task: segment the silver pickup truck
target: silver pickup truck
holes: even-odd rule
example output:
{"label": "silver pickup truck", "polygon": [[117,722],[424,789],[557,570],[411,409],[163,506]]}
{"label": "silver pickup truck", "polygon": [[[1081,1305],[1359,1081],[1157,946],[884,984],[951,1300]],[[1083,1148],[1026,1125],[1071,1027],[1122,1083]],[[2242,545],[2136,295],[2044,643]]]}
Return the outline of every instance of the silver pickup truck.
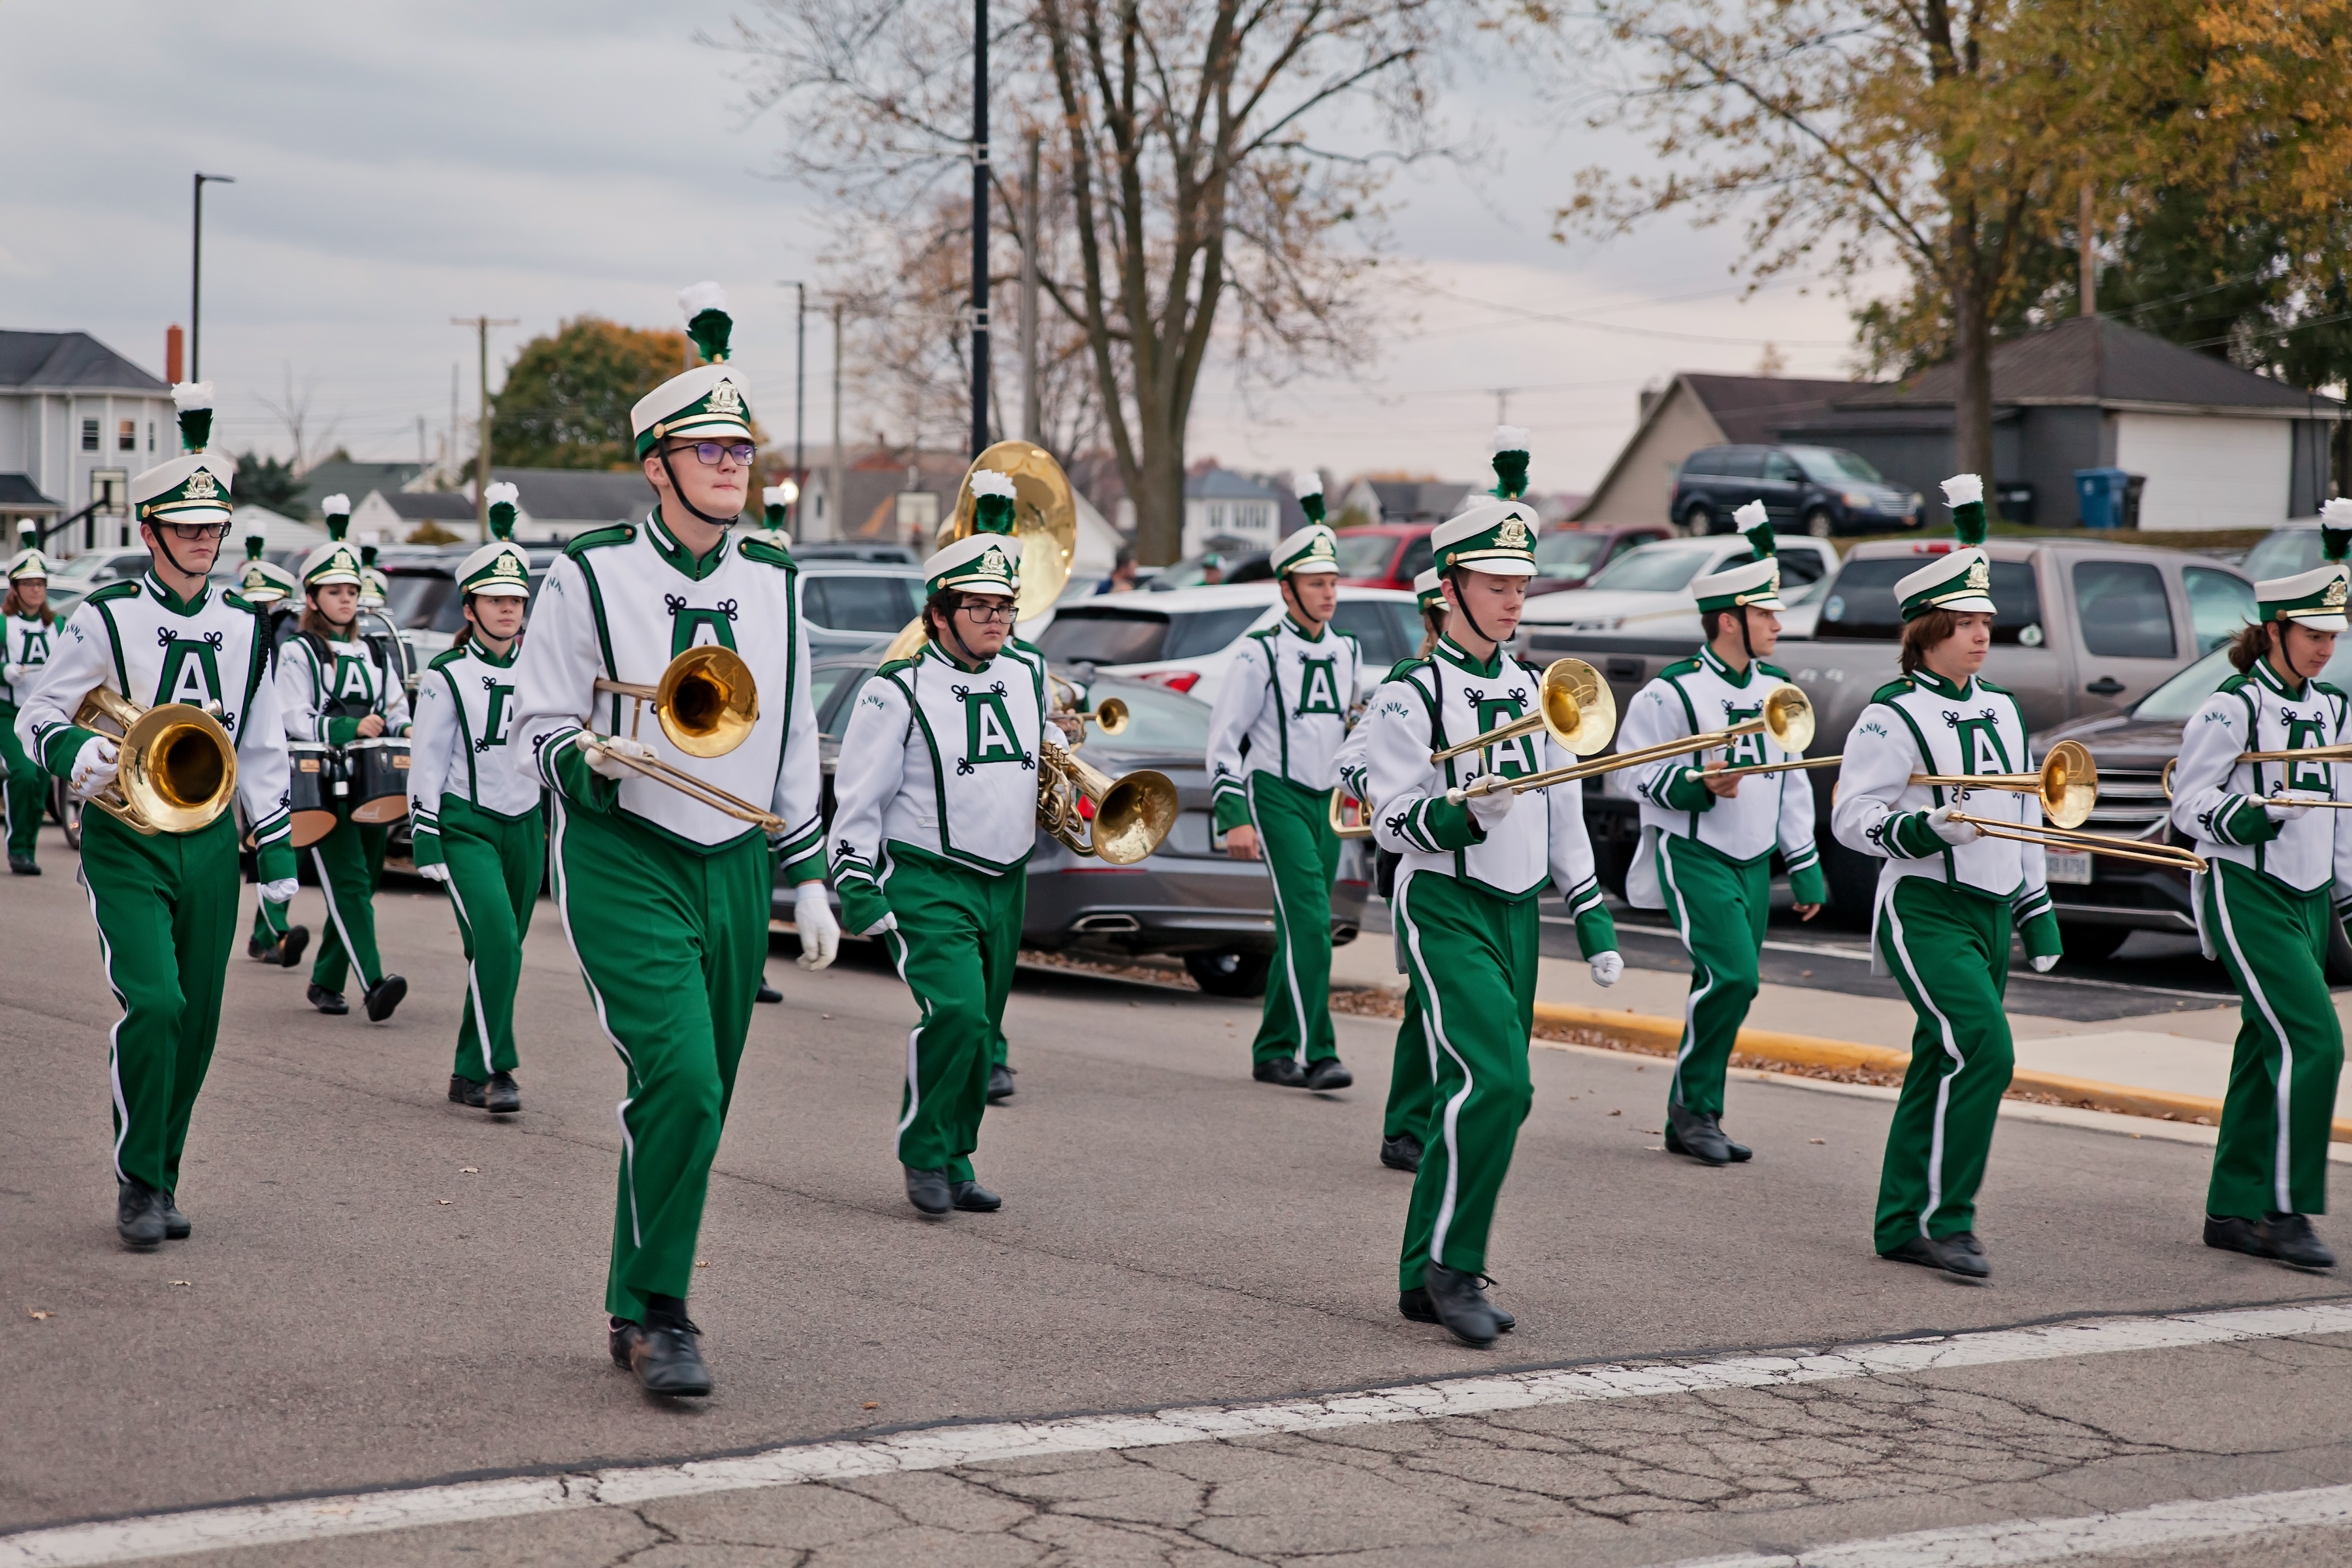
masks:
{"label": "silver pickup truck", "polygon": [[[2252,583],[2231,565],[2195,554],[2123,544],[1998,539],[1987,545],[1998,616],[1984,676],[2017,694],[2032,731],[2125,710],[2200,656],[2222,643],[2254,613]],[[1814,637],[1784,640],[1770,661],[1787,670],[1813,700],[1819,719],[1813,754],[1836,751],[1874,690],[1896,677],[1901,624],[1893,585],[1934,553],[1952,548],[1948,539],[1863,542],[1847,554],[1824,596]],[[1580,658],[1601,670],[1621,708],[1665,666],[1696,651],[1688,642],[1585,633],[1524,626],[1514,650],[1538,668],[1559,657]],[[1835,915],[1857,926],[1867,920],[1878,862],[1837,845],[1827,827],[1837,769],[1809,773],[1817,793],[1819,839]],[[1604,884],[1619,893],[1639,835],[1636,804],[1613,777],[1586,792],[1586,813]],[[2103,766],[2100,810],[2088,827],[2136,836],[2151,829],[2164,810],[2156,773],[2111,774]]]}

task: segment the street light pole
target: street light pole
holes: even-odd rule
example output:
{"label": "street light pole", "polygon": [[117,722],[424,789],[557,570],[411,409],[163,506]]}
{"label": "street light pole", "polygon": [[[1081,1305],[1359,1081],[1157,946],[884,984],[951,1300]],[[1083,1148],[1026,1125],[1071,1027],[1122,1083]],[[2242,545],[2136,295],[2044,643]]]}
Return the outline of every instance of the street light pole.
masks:
{"label": "street light pole", "polygon": [[988,184],[990,168],[988,118],[988,0],[974,0],[973,118],[972,143],[971,363],[971,450],[975,458],[989,444],[988,396],[990,372],[989,255]]}
{"label": "street light pole", "polygon": [[195,172],[193,177],[192,268],[188,381],[200,381],[201,302],[201,263],[203,224],[203,192],[205,183],[235,183],[235,177]]}
{"label": "street light pole", "polygon": [[795,498],[789,504],[788,515],[790,531],[794,538],[801,538],[799,510],[800,491],[803,489],[804,461],[805,324],[806,284],[798,280],[782,280],[780,286],[793,287],[796,291],[795,330],[795,430],[793,479]]}
{"label": "street light pole", "polygon": [[489,482],[491,444],[487,386],[487,334],[490,327],[520,324],[518,319],[491,319],[484,315],[474,318],[451,318],[451,325],[474,327],[478,331],[478,379],[477,484],[478,540],[486,543],[489,537],[487,511],[487,489]]}

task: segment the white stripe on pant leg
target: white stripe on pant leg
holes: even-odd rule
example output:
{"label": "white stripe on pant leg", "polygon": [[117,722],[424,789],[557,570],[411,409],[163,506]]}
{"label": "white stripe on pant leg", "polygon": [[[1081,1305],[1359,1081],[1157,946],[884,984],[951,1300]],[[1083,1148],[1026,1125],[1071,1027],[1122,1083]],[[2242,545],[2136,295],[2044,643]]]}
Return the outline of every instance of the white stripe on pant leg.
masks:
{"label": "white stripe on pant leg", "polygon": [[127,1020],[128,998],[113,978],[111,948],[101,924],[98,924],[98,910],[94,889],[89,884],[85,871],[77,871],[77,879],[80,881],[89,902],[101,949],[101,959],[110,987],[122,1011],[110,1033],[110,1092],[121,1127],[112,1149],[112,1163],[119,1182],[128,1179],[121,1164],[121,1149],[129,1130],[130,1118],[120,1069],[120,1030]]}
{"label": "white stripe on pant leg", "polygon": [[1885,918],[1888,921],[1893,942],[1916,991],[1938,1025],[1946,1052],[1957,1065],[1953,1073],[1939,1075],[1928,1165],[1928,1199],[1919,1217],[1919,1234],[1927,1237],[1930,1218],[1940,1205],[1943,1187],[1942,1173],[1950,1080],[1968,1065],[1959,1050],[1949,1021],[1928,991],[1907,950],[1900,918],[1891,896],[1885,902]]}
{"label": "white stripe on pant leg", "polygon": [[2222,931],[2247,988],[2279,1044],[2280,1060],[2276,1080],[2275,1110],[2278,1123],[2274,1156],[2274,1194],[2279,1213],[2291,1213],[2289,1172],[2291,1148],[2289,1131],[2293,1053],[2288,1036],[2263,992],[2234,934],[2221,874],[2217,867],[2211,889]]}
{"label": "white stripe on pant leg", "polygon": [[322,854],[314,845],[311,849],[329,917],[341,940],[350,968],[360,979],[363,992],[373,986],[361,964],[360,959],[334,898],[331,876]]}
{"label": "white stripe on pant leg", "polygon": [[444,885],[461,921],[466,946],[470,950],[467,959],[467,990],[477,1026],[478,1049],[486,1081],[494,1073],[488,1022],[479,989],[478,963],[473,954],[478,952],[478,941],[474,925],[458,892],[455,871],[445,863],[446,879]]}
{"label": "white stripe on pant leg", "polygon": [[1297,1027],[1298,1053],[1304,1057],[1308,1040],[1307,1019],[1297,980],[1294,957],[1295,922],[1286,910],[1283,880],[1276,867],[1265,834],[1258,821],[1253,794],[1246,780],[1242,794],[1256,839],[1260,857],[1265,866],[1272,888],[1277,927],[1277,939],[1282,950],[1285,971]]}
{"label": "white stripe on pant leg", "polygon": [[[1405,917],[1409,950],[1424,988],[1424,1026],[1444,1050],[1462,1068],[1465,1082],[1460,1092],[1447,1100],[1441,1124],[1446,1150],[1446,1172],[1441,1202],[1433,1227],[1429,1258],[1444,1268],[1443,1254],[1456,1204],[1460,1164],[1457,1131],[1459,1110],[1475,1088],[1475,1079],[1465,1058],[1446,1038],[1437,991],[1420,946],[1418,926],[1406,906],[1411,878],[1410,874],[1398,884],[1399,912]],[[1433,1088],[1435,1073],[1434,1052],[1432,1058]]]}
{"label": "white stripe on pant leg", "polygon": [[[591,973],[572,928],[569,908],[569,879],[563,855],[563,842],[568,826],[568,815],[560,791],[550,791],[551,819],[550,857],[555,900],[567,940],[573,951],[601,1029],[625,1064],[632,1089],[635,1083],[635,1059],[610,1025],[604,1000]],[[634,1095],[618,1103],[616,1110],[624,1142],[624,1163],[630,1200],[633,1245],[643,1246],[637,1197],[635,1190],[634,1142],[625,1116],[634,1100]]]}
{"label": "white stripe on pant leg", "polygon": [[1696,1045],[1696,1007],[1712,990],[1716,982],[1712,971],[1696,953],[1686,900],[1674,881],[1666,847],[1672,836],[1661,833],[1657,841],[1657,852],[1667,890],[1674,896],[1678,927],[1686,949],[1694,962],[1706,976],[1706,984],[1687,993],[1685,1004],[1685,1026],[1670,1088],[1673,1103],[1685,1105],[1681,1081],[1684,1068]]}
{"label": "white stripe on pant leg", "polygon": [[930,1012],[928,1001],[916,991],[908,976],[906,963],[907,946],[903,938],[895,929],[882,932],[882,939],[902,983],[907,984],[918,1005],[920,1018],[908,1037],[905,1078],[908,1092],[908,1107],[895,1130],[901,1138],[915,1118],[920,1103],[919,1073],[919,1041]]}

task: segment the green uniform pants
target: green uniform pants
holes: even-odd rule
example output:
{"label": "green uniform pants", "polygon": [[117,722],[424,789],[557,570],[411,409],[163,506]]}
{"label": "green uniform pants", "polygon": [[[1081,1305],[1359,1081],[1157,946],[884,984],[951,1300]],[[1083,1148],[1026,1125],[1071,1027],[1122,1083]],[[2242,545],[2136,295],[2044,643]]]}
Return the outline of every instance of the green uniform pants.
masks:
{"label": "green uniform pants", "polygon": [[1916,1235],[1941,1238],[1975,1229],[1974,1197],[1983,1175],[2000,1101],[2014,1068],[2013,1045],[2003,1005],[2011,939],[2011,911],[2008,901],[1917,878],[1897,879],[1880,913],[1879,946],[1916,1014],[1910,1060],[1888,1134],[1874,1226],[1875,1248],[1888,1253]]}
{"label": "green uniform pants", "polygon": [[442,851],[448,879],[444,885],[456,912],[468,967],[467,988],[452,1073],[479,1084],[497,1071],[511,1072],[518,1064],[512,1018],[525,940],[545,868],[545,829],[541,813],[536,807],[517,817],[503,816],[452,794],[442,798],[439,824]]}
{"label": "green uniform pants", "polygon": [[1427,1260],[1469,1274],[1483,1274],[1493,1212],[1532,1097],[1528,1056],[1540,929],[1536,900],[1507,901],[1444,875],[1423,872],[1400,878],[1393,909],[1412,966],[1409,978],[1434,1046],[1431,1111],[1424,1152],[1415,1179],[1400,1258],[1400,1289],[1421,1289]]}
{"label": "green uniform pants", "polygon": [[756,834],[700,854],[627,818],[576,809],[558,797],[551,848],[557,907],[601,1025],[626,1068],[626,1096],[617,1107],[623,1142],[606,1303],[613,1316],[642,1323],[648,1295],[688,1296],[711,1163],[718,1149],[767,954],[770,859]]}
{"label": "green uniform pants", "polygon": [[1660,833],[1655,841],[1660,886],[1692,962],[1692,978],[1675,1068],[1670,1082],[1669,1103],[1706,1116],[1721,1117],[1724,1108],[1726,1075],[1738,1034],[1759,987],[1759,958],[1769,912],[1769,852],[1744,864],[1696,839]]}
{"label": "green uniform pants", "polygon": [[1432,1058],[1436,1047],[1428,1032],[1417,993],[1408,984],[1403,1013],[1393,1047],[1391,1076],[1384,1113],[1382,1139],[1387,1140],[1408,1135],[1425,1146],[1429,1142],[1433,1085]]}
{"label": "green uniform pants", "polygon": [[251,940],[266,947],[273,945],[282,938],[289,927],[290,902],[274,903],[265,898],[257,898],[257,910],[250,933]]}
{"label": "green uniform pants", "polygon": [[908,1036],[906,1078],[898,1131],[898,1156],[901,1165],[919,1170],[947,1169],[950,1182],[975,1179],[969,1155],[976,1149],[993,1054],[1016,963],[1025,909],[1026,876],[1023,866],[992,876],[894,840],[881,885],[898,929],[885,933],[886,946],[919,1006],[919,1021]]}
{"label": "green uniform pants", "polygon": [[1328,824],[1329,792],[1310,790],[1264,772],[1248,774],[1245,788],[1252,825],[1273,886],[1276,949],[1268,975],[1261,1022],[1252,1047],[1254,1063],[1299,1056],[1311,1064],[1337,1055],[1328,1002],[1331,954],[1330,906],[1341,846]]}
{"label": "green uniform pants", "polygon": [[49,777],[23,747],[15,731],[18,709],[15,703],[0,701],[0,763],[5,763],[6,777],[5,795],[6,852],[11,858],[31,859],[35,854],[38,831],[45,815],[49,790]]}
{"label": "green uniform pants", "polygon": [[2271,1214],[2325,1214],[2328,1145],[2344,1051],[2340,1026],[2324,973],[2332,910],[2328,886],[2300,894],[2252,867],[2216,858],[2202,886],[2204,928],[2242,996],[2242,1018],[2224,1101],[2207,1205],[2210,1215],[2258,1220]]}
{"label": "green uniform pants", "polygon": [[236,924],[239,890],[236,826],[229,813],[195,833],[142,836],[94,808],[85,815],[81,863],[110,984],[124,1014],[113,1030],[110,1067],[116,1174],[174,1193],[190,1118],[215,1047],[226,965]]}
{"label": "green uniform pants", "polygon": [[355,967],[362,990],[373,988],[383,977],[383,971],[375,939],[372,901],[382,864],[388,827],[356,823],[341,816],[333,830],[308,848],[329,915],[310,975],[311,982],[328,992],[342,993],[349,972]]}

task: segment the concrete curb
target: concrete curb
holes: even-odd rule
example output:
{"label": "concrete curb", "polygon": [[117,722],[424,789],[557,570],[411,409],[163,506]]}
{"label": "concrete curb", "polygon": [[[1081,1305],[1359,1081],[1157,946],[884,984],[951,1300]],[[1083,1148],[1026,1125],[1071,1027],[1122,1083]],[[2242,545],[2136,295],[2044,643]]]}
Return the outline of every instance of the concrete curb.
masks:
{"label": "concrete curb", "polygon": [[[2019,1068],[2013,1073],[2011,1088],[2086,1108],[2161,1120],[2219,1125],[2222,1106],[2221,1100],[2119,1085]],[[1910,1053],[1887,1047],[1745,1027],[1738,1034],[1733,1065],[1762,1068],[1858,1068],[1900,1076],[1909,1068]],[[1682,1039],[1683,1023],[1676,1019],[1566,1005],[1536,1003],[1535,1021],[1575,1033],[1584,1043],[1672,1057]],[[2334,1121],[2330,1141],[2352,1144],[2352,1118]]]}

